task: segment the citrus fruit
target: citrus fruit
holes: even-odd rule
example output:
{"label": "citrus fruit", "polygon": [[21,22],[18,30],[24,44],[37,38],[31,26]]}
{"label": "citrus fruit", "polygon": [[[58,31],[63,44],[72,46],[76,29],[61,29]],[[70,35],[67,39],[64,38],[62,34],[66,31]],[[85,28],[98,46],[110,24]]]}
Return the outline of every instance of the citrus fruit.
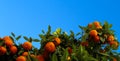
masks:
{"label": "citrus fruit", "polygon": [[4,55],[6,53],[7,49],[5,47],[1,46],[0,47],[0,55]]}
{"label": "citrus fruit", "polygon": [[112,46],[117,47],[118,47],[118,42],[114,41],[113,41],[109,42],[110,46],[114,45]]}
{"label": "citrus fruit", "polygon": [[96,30],[91,30],[90,32],[90,36],[97,36],[97,34],[98,34]]}
{"label": "citrus fruit", "polygon": [[29,50],[32,49],[32,43],[27,41],[28,42],[24,42],[22,46],[25,50]]}
{"label": "citrus fruit", "polygon": [[95,36],[94,39],[94,41],[98,43],[100,41],[100,37],[99,36]]}
{"label": "citrus fruit", "polygon": [[59,45],[61,42],[60,38],[56,37],[55,39],[54,37],[55,45]]}
{"label": "citrus fruit", "polygon": [[28,52],[24,52],[23,51],[22,56],[28,56]]}
{"label": "citrus fruit", "polygon": [[43,56],[42,55],[38,55],[36,58],[39,60],[37,61],[45,61]]}
{"label": "citrus fruit", "polygon": [[55,46],[53,42],[48,42],[47,44],[46,42],[45,49],[46,51],[51,52],[51,53],[55,51]]}
{"label": "citrus fruit", "polygon": [[109,42],[114,40],[114,36],[110,35],[110,37],[109,35],[107,39]]}
{"label": "citrus fruit", "polygon": [[5,45],[9,47],[13,45],[14,44],[12,40],[9,36],[6,36],[2,39],[5,41]]}
{"label": "citrus fruit", "polygon": [[92,28],[92,23],[88,24],[88,27],[91,28]]}
{"label": "citrus fruit", "polygon": [[115,58],[113,58],[113,61],[117,61],[117,59]]}
{"label": "citrus fruit", "polygon": [[26,61],[26,58],[24,56],[20,56],[16,58],[16,61]]}
{"label": "citrus fruit", "polygon": [[11,46],[10,48],[10,52],[13,54],[15,54],[17,51],[17,47],[15,46]]}
{"label": "citrus fruit", "polygon": [[97,21],[95,21],[94,24],[96,27],[100,26],[100,23]]}

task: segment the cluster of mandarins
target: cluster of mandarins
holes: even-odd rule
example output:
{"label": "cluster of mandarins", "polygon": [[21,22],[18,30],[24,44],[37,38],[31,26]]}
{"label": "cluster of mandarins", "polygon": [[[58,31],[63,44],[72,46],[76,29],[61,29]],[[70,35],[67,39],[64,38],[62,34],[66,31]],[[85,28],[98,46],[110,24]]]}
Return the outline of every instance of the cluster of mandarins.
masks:
{"label": "cluster of mandarins", "polygon": [[56,45],[57,47],[60,43],[62,41],[58,38],[55,38],[53,42],[47,42],[45,46],[45,51],[50,52],[51,53],[55,51]]}
{"label": "cluster of mandarins", "polygon": [[[0,41],[4,41],[3,45],[1,46],[0,47],[0,56],[2,56],[8,53],[6,52],[9,51],[10,51],[10,54],[13,55],[17,54],[18,50],[17,45],[16,47],[12,39],[10,38],[12,37],[6,36],[3,38],[2,37]],[[22,45],[22,46],[25,50],[29,50],[32,49],[32,44],[31,43],[27,41],[28,42],[24,42]],[[23,54],[16,58],[16,61],[26,61],[25,55],[26,57],[28,54],[28,52],[23,52]],[[33,56],[32,54],[31,56]],[[10,49],[7,49],[8,48]]]}
{"label": "cluster of mandarins", "polygon": [[4,45],[2,46],[0,46],[0,55],[2,55],[6,54],[7,50],[6,47],[8,47],[11,53],[11,54],[15,54],[17,52],[17,48],[18,47],[14,46],[14,44],[12,40],[9,36],[6,36],[2,39],[0,40],[4,41]]}
{"label": "cluster of mandarins", "polygon": [[[60,42],[62,42],[62,38],[58,36],[59,37],[55,37],[54,36],[53,41],[47,41],[43,47],[42,50],[43,50],[41,54],[38,53],[38,51],[36,55],[35,52],[32,53],[28,51],[32,51],[32,43],[28,41],[25,42],[21,45],[19,46],[15,44],[11,37],[7,36],[6,36],[2,38],[0,38],[0,41],[4,41],[3,42],[2,46],[0,43],[0,57],[6,55],[9,50],[10,55],[9,56],[13,55],[17,55],[16,56],[15,60],[18,61],[30,61],[28,60],[29,58],[28,56],[32,57],[36,59],[36,61],[46,61],[47,59],[51,59],[50,53],[51,54],[55,52],[56,52],[58,46],[64,47],[61,45],[65,45]],[[106,44],[112,47],[117,48],[119,44],[118,43],[118,42],[115,38],[114,34],[109,33],[109,32],[107,33],[102,30],[104,30],[104,26],[102,26],[99,22],[95,21],[95,22],[88,24],[87,30],[85,30],[85,34],[86,34],[90,35],[88,36],[84,39],[86,41],[80,40],[80,43],[78,43],[78,40],[76,44],[79,44],[86,47],[95,47],[93,46],[94,45],[97,46],[100,44]],[[72,46],[68,47],[67,45],[68,51],[68,52],[70,56],[68,56],[67,60],[70,61],[71,57],[71,56],[73,52]],[[22,46],[22,47],[24,50],[23,49],[22,54],[18,54],[21,48],[20,46]],[[105,39],[103,42],[101,38]],[[114,61],[116,61],[115,57],[113,60]],[[89,51],[89,48],[85,49],[87,50],[88,49]],[[84,36],[83,34],[82,38]],[[72,42],[74,44],[71,40],[70,42]],[[93,43],[93,44],[92,46],[92,41]],[[97,49],[99,50],[98,47]],[[102,31],[102,35],[101,33]],[[93,50],[92,51],[93,53]]]}
{"label": "cluster of mandarins", "polygon": [[[45,48],[45,52],[42,54],[36,55],[32,54],[31,55],[28,51],[32,49],[32,43],[28,41],[23,43],[22,46],[25,51],[20,55],[16,58],[16,61],[25,61],[28,59],[26,57],[29,55],[32,57],[36,58],[38,61],[45,61],[45,58],[47,58],[49,54],[49,53],[53,53],[55,50],[57,45],[58,46],[59,45],[61,41],[60,40],[60,39],[56,37],[56,39],[55,37],[53,42],[47,42],[44,48]],[[5,37],[0,39],[0,41],[4,41],[3,45],[0,46],[0,56],[2,56],[6,54],[8,50],[10,51],[10,54],[15,55],[13,54],[17,54],[18,49],[16,45],[15,47],[13,40],[10,38],[12,37],[6,36]],[[8,47],[9,49],[7,49]]]}
{"label": "cluster of mandarins", "polygon": [[50,41],[45,44],[44,48],[44,52],[43,53],[38,55],[39,56],[36,56],[38,60],[39,61],[46,61],[44,60],[49,58],[49,54],[55,52],[56,48],[61,42],[60,38],[56,37],[55,39],[54,37],[54,41]]}
{"label": "cluster of mandarins", "polygon": [[[85,46],[88,47],[88,46],[91,46],[89,45],[90,44],[90,42],[93,42],[95,46],[95,44],[101,44],[102,45],[102,44],[106,44],[112,47],[112,48],[117,48],[119,45],[118,41],[115,39],[114,34],[107,33],[103,32],[103,26],[98,21],[95,21],[95,22],[88,24],[88,29],[89,29],[89,32],[88,33],[89,33],[89,37],[87,38],[87,41],[83,41],[81,43],[82,46]],[[100,50],[101,53],[105,53],[106,51],[105,49]],[[104,38],[105,40],[104,41],[101,41],[101,39],[100,38]],[[113,58],[113,61],[117,61],[116,58]],[[103,33],[100,35],[99,33],[101,33],[101,30]],[[101,35],[102,35],[102,36]],[[96,46],[97,46],[97,45]]]}
{"label": "cluster of mandarins", "polygon": [[[113,46],[118,47],[118,42],[116,41],[115,40],[114,36],[111,34],[104,34],[105,39],[106,37],[106,42],[107,42],[111,45],[109,46],[115,45]],[[95,40],[97,43],[100,39],[99,36],[96,35],[98,34],[96,30],[91,30],[90,33],[91,36],[95,36]],[[94,23],[97,29],[98,27],[98,29],[101,28],[102,28],[99,23],[100,22],[94,22]]]}
{"label": "cluster of mandarins", "polygon": [[44,47],[44,50],[43,55],[44,59],[47,59],[49,54],[55,52],[56,48],[61,42],[60,38],[56,37],[55,39],[54,37],[54,41],[47,42]]}
{"label": "cluster of mandarins", "polygon": [[[89,32],[89,36],[90,34],[89,39],[91,39],[96,43],[100,43],[101,41],[100,40],[100,36],[98,34],[99,32],[98,31],[102,29],[102,27],[99,22],[95,21],[95,22],[88,24],[88,26],[91,30]],[[111,45],[110,46],[118,47],[118,42],[115,40],[114,35],[110,34],[105,34],[103,35],[105,39],[106,38],[105,42],[103,44],[107,43]],[[84,46],[88,46],[89,42],[88,44],[88,41],[87,41],[80,43]],[[94,27],[94,29],[92,29],[90,28]]]}

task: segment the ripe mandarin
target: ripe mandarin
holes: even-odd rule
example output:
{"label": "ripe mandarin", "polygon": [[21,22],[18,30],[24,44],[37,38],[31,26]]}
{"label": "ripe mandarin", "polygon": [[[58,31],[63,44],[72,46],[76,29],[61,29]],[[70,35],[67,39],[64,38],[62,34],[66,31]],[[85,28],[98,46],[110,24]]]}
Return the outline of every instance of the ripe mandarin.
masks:
{"label": "ripe mandarin", "polygon": [[51,53],[55,51],[55,46],[53,42],[48,42],[47,44],[46,42],[45,49],[46,51],[51,52]]}
{"label": "ripe mandarin", "polygon": [[26,58],[24,56],[20,56],[16,58],[16,61],[26,61]]}
{"label": "ripe mandarin", "polygon": [[13,54],[15,54],[17,51],[17,47],[15,46],[11,46],[10,48],[10,52]]}
{"label": "ripe mandarin", "polygon": [[32,49],[32,43],[27,41],[28,42],[24,42],[22,46],[25,50],[29,50]]}
{"label": "ripe mandarin", "polygon": [[91,30],[90,32],[90,36],[97,36],[98,32],[95,30]]}

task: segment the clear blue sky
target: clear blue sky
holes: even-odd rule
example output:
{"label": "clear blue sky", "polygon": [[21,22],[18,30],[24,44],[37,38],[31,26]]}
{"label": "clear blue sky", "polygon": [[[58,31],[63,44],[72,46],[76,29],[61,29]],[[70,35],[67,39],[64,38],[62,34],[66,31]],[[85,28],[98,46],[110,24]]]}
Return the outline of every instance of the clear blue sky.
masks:
{"label": "clear blue sky", "polygon": [[[83,26],[88,24],[89,23],[94,21],[95,20],[99,20],[97,21],[104,22],[106,19],[109,23],[113,24],[113,29],[117,32],[115,33],[119,40],[120,36],[119,32],[120,30],[119,25],[120,27],[120,0],[0,0],[0,37],[2,37],[6,35],[10,35],[11,32],[13,32],[18,35],[33,36],[34,38],[38,38],[38,34],[42,32],[41,31],[42,29],[46,30],[48,25],[51,25],[53,31],[57,28],[59,27],[63,29],[65,31],[69,32],[69,30],[73,30],[76,33],[80,31],[78,27],[78,25],[83,25]],[[24,40],[20,41],[23,42]]]}

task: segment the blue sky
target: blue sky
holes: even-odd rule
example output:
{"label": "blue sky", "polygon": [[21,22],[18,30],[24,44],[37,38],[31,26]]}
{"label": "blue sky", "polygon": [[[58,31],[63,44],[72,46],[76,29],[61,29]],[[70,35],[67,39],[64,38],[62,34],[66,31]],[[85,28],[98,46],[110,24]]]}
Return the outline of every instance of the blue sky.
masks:
{"label": "blue sky", "polygon": [[[120,23],[119,25],[120,19],[120,1],[118,0],[0,0],[0,33],[0,37],[2,37],[6,35],[10,35],[11,32],[13,32],[18,35],[31,36],[35,38],[38,38],[38,34],[42,32],[41,31],[42,29],[47,30],[47,26],[49,25],[53,26],[52,27],[53,32],[55,29],[59,27],[63,29],[63,31],[65,31],[69,32],[69,30],[73,30],[76,33],[80,31],[78,27],[78,25],[80,25],[84,26],[91,22],[95,21],[96,20],[102,22],[107,21],[112,24],[113,24],[113,28],[116,32],[115,33],[119,40],[120,34],[119,36],[120,27],[119,29]],[[23,42],[24,40],[20,41]]]}

